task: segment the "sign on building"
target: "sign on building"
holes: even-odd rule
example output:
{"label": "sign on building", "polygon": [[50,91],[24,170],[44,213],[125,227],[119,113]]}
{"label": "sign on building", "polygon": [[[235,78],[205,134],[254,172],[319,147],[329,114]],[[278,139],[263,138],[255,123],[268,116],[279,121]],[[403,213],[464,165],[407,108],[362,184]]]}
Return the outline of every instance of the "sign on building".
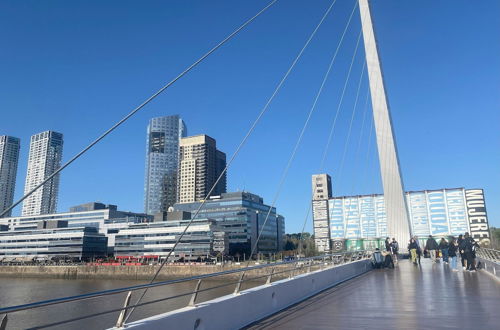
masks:
{"label": "sign on building", "polygon": [[470,233],[472,237],[482,245],[490,245],[490,237],[488,221],[485,203],[484,195],[484,191],[481,189],[470,189],[465,191],[465,197],[469,222]]}

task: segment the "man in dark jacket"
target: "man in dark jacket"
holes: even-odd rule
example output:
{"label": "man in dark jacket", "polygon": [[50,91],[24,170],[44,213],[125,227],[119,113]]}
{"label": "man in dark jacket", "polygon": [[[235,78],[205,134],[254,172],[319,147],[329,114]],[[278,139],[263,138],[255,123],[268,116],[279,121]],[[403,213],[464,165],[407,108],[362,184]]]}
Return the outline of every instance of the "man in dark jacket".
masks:
{"label": "man in dark jacket", "polygon": [[460,234],[457,240],[458,245],[459,249],[459,254],[461,259],[461,263],[464,271],[465,269],[466,271],[466,260],[464,252],[463,253],[464,247],[464,242],[463,235]]}
{"label": "man in dark jacket", "polygon": [[477,244],[474,239],[470,237],[469,233],[465,233],[463,242],[462,243],[461,252],[464,253],[465,257],[467,261],[467,270],[470,271],[475,272],[476,270],[474,257]]}
{"label": "man in dark jacket", "polygon": [[441,238],[441,240],[439,244],[439,249],[441,252],[443,262],[447,264],[449,259],[448,256],[448,247],[449,245],[445,238]]}
{"label": "man in dark jacket", "polygon": [[429,252],[432,262],[436,262],[436,250],[438,249],[438,245],[437,243],[432,236],[433,235],[429,235],[429,237],[427,241],[425,246],[425,250],[426,250]]}

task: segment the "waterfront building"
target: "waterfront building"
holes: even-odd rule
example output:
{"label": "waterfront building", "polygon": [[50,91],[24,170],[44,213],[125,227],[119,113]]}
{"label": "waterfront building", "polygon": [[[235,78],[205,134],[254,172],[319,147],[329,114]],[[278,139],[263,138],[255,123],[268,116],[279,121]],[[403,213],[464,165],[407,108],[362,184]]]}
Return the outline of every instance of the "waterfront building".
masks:
{"label": "waterfront building", "polygon": [[28,258],[41,258],[48,259],[53,258],[64,259],[73,258],[83,260],[89,260],[93,258],[104,257],[107,255],[107,239],[105,235],[98,233],[97,228],[87,227],[74,227],[70,228],[59,228],[12,231],[4,231],[0,232],[0,261],[5,261],[14,259],[19,260],[25,260]]}
{"label": "waterfront building", "polygon": [[[207,218],[216,220],[218,225],[221,226],[228,235],[229,243],[229,253],[234,256],[236,254],[249,256],[253,243],[256,242],[258,234],[262,231],[255,253],[264,253],[268,254],[281,251],[283,247],[283,238],[285,230],[285,218],[277,213],[275,207],[272,208],[264,203],[262,197],[248,192],[232,192],[210,197],[205,203],[197,216],[196,212],[200,206],[201,202],[183,203],[178,203],[174,205],[174,210],[191,212],[193,217],[198,218]],[[266,218],[269,212],[269,216],[266,223]]]}
{"label": "waterfront building", "polygon": [[[61,165],[63,145],[63,134],[52,131],[45,131],[31,137],[26,180],[24,192],[25,194],[33,189],[57,170]],[[60,175],[58,174],[44,185],[24,200],[22,210],[22,215],[26,216],[48,214],[56,213]]]}
{"label": "waterfront building", "polygon": [[330,234],[328,212],[328,205],[327,200],[332,198],[332,192],[331,177],[327,174],[312,175],[312,188],[313,220],[313,228],[315,245],[318,252],[325,252],[330,250]]}
{"label": "waterfront building", "polygon": [[153,220],[153,216],[142,213],[137,213],[125,211],[118,211],[116,205],[107,205],[100,203],[89,203],[71,207],[72,212],[59,213],[33,216],[21,216],[5,218],[0,219],[0,225],[8,226],[9,230],[16,232],[38,229],[40,224],[44,222],[57,221],[67,222],[68,228],[77,227],[91,227],[96,228],[98,232],[108,237],[109,253],[113,253],[114,243],[114,235],[122,228],[127,228],[128,224],[148,222]]}
{"label": "waterfront building", "polygon": [[127,228],[119,230],[115,237],[115,247],[114,252],[115,256],[131,256],[136,257],[153,256],[166,257],[171,251],[180,234],[187,230],[172,254],[170,260],[174,261],[182,258],[193,261],[198,260],[205,259],[218,254],[227,254],[227,238],[222,228],[217,225],[216,221],[208,219],[195,219],[190,226],[186,229],[186,227],[190,220],[165,221],[139,224],[131,224]]}
{"label": "waterfront building", "polygon": [[[430,235],[441,237],[456,236],[468,232],[483,245],[489,245],[490,237],[483,189],[446,188],[444,189],[405,192],[405,196],[409,214],[410,223],[412,231],[419,239],[424,240]],[[324,228],[325,223],[327,224],[328,236],[331,241],[326,245],[327,249],[339,250],[347,247],[349,248],[374,247],[388,235],[385,197],[381,193],[372,195],[342,196],[313,202],[313,215],[315,236],[318,232],[317,228]],[[398,237],[394,237],[402,244],[407,245]]]}
{"label": "waterfront building", "polygon": [[[179,168],[178,189],[178,196],[177,201],[180,203],[189,203],[203,200],[207,195],[219,176],[220,176],[226,165],[226,154],[216,149],[216,140],[206,135],[197,135],[189,137],[182,138],[180,142]],[[226,172],[223,176],[212,192],[210,196],[216,196],[226,192]]]}
{"label": "waterfront building", "polygon": [[183,120],[177,115],[162,117],[152,118],[149,123],[147,130],[146,157],[144,192],[144,212],[153,215],[160,212],[165,211],[177,201],[177,190],[179,154],[179,143],[180,139],[187,136],[187,128]]}
{"label": "waterfront building", "polygon": [[[9,136],[0,136],[0,214],[5,210],[12,205],[14,196],[15,187],[18,164],[20,145],[20,139]],[[12,214],[10,210],[2,217],[8,217]]]}

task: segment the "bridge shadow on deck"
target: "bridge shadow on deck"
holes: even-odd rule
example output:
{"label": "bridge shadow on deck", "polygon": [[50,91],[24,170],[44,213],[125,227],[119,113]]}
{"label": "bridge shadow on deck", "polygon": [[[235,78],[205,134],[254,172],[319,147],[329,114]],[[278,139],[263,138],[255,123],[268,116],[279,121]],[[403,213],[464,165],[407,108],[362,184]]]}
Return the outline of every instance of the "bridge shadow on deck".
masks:
{"label": "bridge shadow on deck", "polygon": [[453,272],[448,265],[440,263],[434,264],[424,258],[420,267],[414,266],[407,260],[402,260],[394,270],[376,270],[339,285],[254,324],[245,329],[260,329],[427,329],[497,329],[500,325],[500,282],[489,275],[479,272]]}

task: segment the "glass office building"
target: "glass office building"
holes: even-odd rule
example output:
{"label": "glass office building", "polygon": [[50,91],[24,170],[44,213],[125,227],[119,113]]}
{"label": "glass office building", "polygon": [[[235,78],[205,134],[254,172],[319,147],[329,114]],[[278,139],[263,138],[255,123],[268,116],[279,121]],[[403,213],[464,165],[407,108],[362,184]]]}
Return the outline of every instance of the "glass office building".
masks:
{"label": "glass office building", "polygon": [[149,123],[147,130],[146,157],[145,172],[144,197],[144,212],[152,215],[165,211],[177,201],[177,190],[179,155],[179,142],[181,138],[187,136],[187,129],[183,120],[177,115],[162,117],[152,118]]}
{"label": "glass office building", "polygon": [[[219,196],[214,196],[205,202],[196,218],[207,218],[216,220],[218,224],[226,231],[229,237],[229,246],[230,254],[249,255],[253,244],[257,241],[258,234],[262,231],[262,234],[257,246],[256,253],[274,253],[282,250],[285,227],[285,221],[283,216],[277,214],[276,209],[264,204],[262,197],[248,192],[234,192],[232,193],[223,193]],[[193,217],[200,206],[201,202],[195,202],[191,203],[179,203],[174,205],[175,211],[189,211]],[[269,212],[268,221],[265,220]]]}
{"label": "glass office building", "polygon": [[82,260],[88,260],[99,257],[105,257],[107,254],[107,239],[105,235],[98,233],[97,228],[85,227],[74,227],[72,228],[61,228],[15,231],[6,231],[0,232],[0,261],[16,261],[37,258],[43,258],[47,259],[56,258],[64,259],[71,258]]}
{"label": "glass office building", "polygon": [[[21,216],[5,218],[0,218],[0,225],[8,226],[8,230],[17,232],[38,229],[38,223],[45,221],[66,221],[68,227],[92,227],[97,229],[99,233],[106,235],[109,239],[108,243],[109,247],[109,253],[113,253],[114,241],[114,236],[120,228],[125,228],[132,223],[140,223],[152,221],[154,217],[141,213],[136,213],[117,210],[116,205],[105,205],[101,203],[89,203],[76,206],[70,208],[73,212],[51,214],[31,216]],[[73,211],[75,210],[86,210],[84,211]]]}
{"label": "glass office building", "polygon": [[[179,220],[177,221],[166,221],[138,224],[133,224],[124,229],[120,229],[115,238],[115,256],[130,256],[137,257],[152,256],[165,257],[171,252],[173,247],[179,236],[185,229],[190,220]],[[186,260],[196,260],[205,259],[218,254],[227,254],[227,238],[224,232],[217,224],[214,220],[202,219],[196,219],[188,228],[186,232],[169,259],[173,261],[182,258]]]}
{"label": "glass office building", "polygon": [[[13,200],[15,189],[20,147],[20,139],[9,136],[0,136],[0,214],[13,204]],[[4,217],[11,215],[11,210],[4,215]]]}

